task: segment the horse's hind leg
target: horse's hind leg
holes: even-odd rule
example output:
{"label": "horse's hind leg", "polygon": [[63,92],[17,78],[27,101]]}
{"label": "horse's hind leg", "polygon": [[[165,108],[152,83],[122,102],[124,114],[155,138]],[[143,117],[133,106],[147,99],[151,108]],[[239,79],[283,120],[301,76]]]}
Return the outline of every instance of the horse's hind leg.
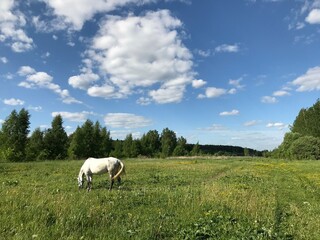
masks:
{"label": "horse's hind leg", "polygon": [[87,191],[89,192],[91,190],[92,184],[92,177],[88,175],[87,178]]}
{"label": "horse's hind leg", "polygon": [[111,179],[109,190],[113,190],[112,189],[114,183],[114,180],[112,175],[110,175],[110,181]]}

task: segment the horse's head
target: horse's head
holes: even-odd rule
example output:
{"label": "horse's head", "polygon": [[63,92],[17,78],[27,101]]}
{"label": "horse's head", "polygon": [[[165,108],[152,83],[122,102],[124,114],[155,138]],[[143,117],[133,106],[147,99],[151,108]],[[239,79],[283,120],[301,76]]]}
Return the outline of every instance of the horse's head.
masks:
{"label": "horse's head", "polygon": [[79,188],[83,188],[84,180],[83,182],[83,178],[82,180],[79,176],[78,179],[78,186]]}

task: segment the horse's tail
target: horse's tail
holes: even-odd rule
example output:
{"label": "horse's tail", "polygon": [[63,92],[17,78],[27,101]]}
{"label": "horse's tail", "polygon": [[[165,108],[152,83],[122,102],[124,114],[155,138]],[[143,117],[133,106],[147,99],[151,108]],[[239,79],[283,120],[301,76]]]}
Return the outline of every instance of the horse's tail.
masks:
{"label": "horse's tail", "polygon": [[125,167],[121,160],[119,160],[119,162],[121,166],[120,170],[118,172],[112,179],[113,180],[117,178],[122,174],[125,173]]}

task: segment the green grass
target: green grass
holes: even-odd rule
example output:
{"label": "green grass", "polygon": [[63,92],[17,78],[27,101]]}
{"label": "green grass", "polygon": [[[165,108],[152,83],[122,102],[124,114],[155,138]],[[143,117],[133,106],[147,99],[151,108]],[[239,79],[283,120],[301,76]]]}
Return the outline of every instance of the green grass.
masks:
{"label": "green grass", "polygon": [[78,190],[76,177],[83,161],[65,161],[25,163],[0,163],[1,178],[0,183],[0,239],[320,239],[320,161],[280,161],[261,159],[230,158],[232,159],[174,159],[170,160],[156,159],[144,159],[124,160],[127,173],[119,189],[116,183],[113,191],[108,191],[109,181],[108,176],[94,176],[92,191]]}

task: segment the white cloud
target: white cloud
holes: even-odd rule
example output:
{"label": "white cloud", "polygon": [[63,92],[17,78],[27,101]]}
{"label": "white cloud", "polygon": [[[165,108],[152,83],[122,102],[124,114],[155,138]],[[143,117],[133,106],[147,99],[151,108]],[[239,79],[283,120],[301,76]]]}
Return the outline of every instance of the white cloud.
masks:
{"label": "white cloud", "polygon": [[289,126],[281,122],[275,122],[273,123],[269,123],[265,126],[268,128],[276,128],[280,130],[282,130],[287,127]]}
{"label": "white cloud", "polygon": [[84,90],[84,89],[88,89],[91,84],[99,79],[99,77],[98,75],[93,73],[90,71],[89,71],[76,76],[73,76],[69,78],[68,82],[72,87],[77,88]]}
{"label": "white cloud", "polygon": [[[152,99],[155,103],[165,103],[180,102],[183,98],[185,90],[187,84],[191,84],[194,79],[195,74],[192,70],[193,63],[191,53],[183,44],[179,35],[178,31],[182,26],[181,21],[171,15],[170,11],[166,10],[162,10],[155,12],[148,12],[142,16],[135,16],[129,15],[128,17],[108,16],[100,25],[100,29],[97,34],[92,40],[92,46],[86,51],[85,68],[85,72],[93,72],[92,66],[97,66],[99,69],[99,75],[104,76],[104,80],[99,81],[96,75],[89,77],[83,73],[77,76],[73,76],[69,78],[69,83],[75,87],[86,89],[88,94],[92,96],[108,98],[125,98],[134,93],[142,93],[141,89],[147,89],[148,99]],[[151,89],[157,86],[161,86],[157,89]]]}
{"label": "white cloud", "polygon": [[312,9],[306,18],[305,21],[309,23],[310,24],[320,24],[320,9]]}
{"label": "white cloud", "polygon": [[264,103],[270,103],[271,104],[276,103],[279,101],[275,98],[277,97],[268,96],[264,96],[261,98],[261,102]]}
{"label": "white cloud", "polygon": [[30,110],[37,111],[35,112],[39,112],[43,109],[42,108],[41,106],[37,106],[35,107],[30,105],[28,108]]}
{"label": "white cloud", "polygon": [[198,98],[216,98],[221,96],[227,94],[227,90],[225,89],[212,87],[208,87],[208,89],[207,87],[204,95],[202,94],[198,95]]}
{"label": "white cloud", "polygon": [[26,78],[26,80],[19,83],[18,86],[27,88],[31,88],[35,89],[40,88],[48,89],[59,95],[63,102],[68,104],[75,103],[81,103],[81,102],[70,96],[69,91],[66,89],[61,89],[61,87],[57,84],[53,83],[53,77],[48,74],[45,72],[36,72],[36,70],[28,66],[23,66],[18,70],[18,75],[27,77]]}
{"label": "white cloud", "polygon": [[248,121],[244,123],[244,126],[249,127],[251,127],[256,125],[260,122],[256,120],[250,120],[252,121]]}
{"label": "white cloud", "polygon": [[229,112],[227,111],[222,112],[218,115],[223,116],[230,116],[239,115],[240,111],[235,109],[233,109],[233,110]]}
{"label": "white cloud", "polygon": [[59,115],[64,119],[66,119],[70,121],[77,122],[84,122],[88,119],[89,115],[97,115],[91,112],[84,111],[80,112],[68,112],[62,111],[60,112],[52,112],[52,117]]}
{"label": "white cloud", "polygon": [[[93,5],[92,0],[44,0],[45,3],[52,9],[55,16],[57,16],[56,21],[60,21],[64,27],[67,27],[78,31],[82,29],[84,22],[91,19],[95,14],[103,12],[109,12],[123,6],[130,4],[136,4],[140,5],[152,2],[155,0],[117,0],[119,1],[113,0],[95,0]],[[53,23],[51,27],[54,27]]]}
{"label": "white cloud", "polygon": [[214,131],[212,132],[219,131],[224,131],[228,130],[228,128],[220,124],[212,124],[211,126],[203,129],[199,129],[201,130],[208,131]]}
{"label": "white cloud", "polygon": [[287,96],[291,94],[287,91],[283,90],[281,90],[273,92],[273,96],[278,97]]}
{"label": "white cloud", "polygon": [[34,69],[29,66],[22,66],[18,71],[18,75],[23,76],[31,75],[32,74],[36,73],[35,69]]}
{"label": "white cloud", "polygon": [[24,105],[25,102],[23,100],[12,98],[8,99],[4,99],[3,103],[7,105],[15,106],[20,105]]}
{"label": "white cloud", "polygon": [[0,7],[0,42],[5,42],[10,45],[12,50],[16,52],[24,52],[29,50],[33,48],[33,42],[32,38],[28,37],[23,28],[26,24],[26,20],[24,15],[20,11],[16,11],[15,8],[18,3],[13,0],[1,0]]}
{"label": "white cloud", "polygon": [[192,82],[192,86],[195,88],[199,88],[207,84],[207,82],[201,79],[197,80],[193,80]]}
{"label": "white cloud", "polygon": [[128,113],[109,113],[104,117],[104,121],[107,126],[110,126],[114,128],[123,128],[127,129],[140,128],[146,127],[151,125],[153,121],[142,116],[137,115]]}
{"label": "white cloud", "polygon": [[227,44],[224,44],[220,45],[215,48],[215,52],[221,53],[222,52],[235,53],[240,51],[240,48],[238,44],[229,45]]}
{"label": "white cloud", "polygon": [[5,64],[8,63],[8,59],[5,57],[0,57],[0,61]]}
{"label": "white cloud", "polygon": [[241,89],[245,87],[245,85],[243,85],[242,86],[241,81],[244,79],[241,77],[237,79],[231,79],[229,80],[229,84],[233,86],[238,89]]}
{"label": "white cloud", "polygon": [[212,54],[210,49],[208,50],[202,50],[198,49],[194,51],[196,52],[195,53],[203,57],[208,57]]}
{"label": "white cloud", "polygon": [[303,75],[299,77],[292,81],[292,83],[294,86],[298,86],[298,88],[296,89],[298,92],[311,91],[316,90],[320,90],[320,66],[312,68],[311,68]]}

